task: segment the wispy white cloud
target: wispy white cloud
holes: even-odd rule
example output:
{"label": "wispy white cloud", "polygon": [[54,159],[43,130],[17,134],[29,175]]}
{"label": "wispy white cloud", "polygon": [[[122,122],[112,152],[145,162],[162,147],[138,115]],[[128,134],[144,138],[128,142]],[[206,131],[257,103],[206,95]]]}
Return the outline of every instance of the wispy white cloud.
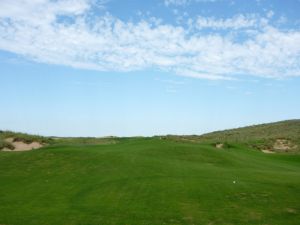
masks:
{"label": "wispy white cloud", "polygon": [[91,5],[91,1],[83,0],[64,0],[60,1],[38,0],[15,0],[17,1],[2,0],[0,3],[1,7],[0,8],[0,18],[9,18],[15,21],[25,21],[34,25],[38,25],[41,23],[48,23],[52,22],[60,15],[65,15],[74,16],[82,14],[88,10]]}
{"label": "wispy white cloud", "polygon": [[166,6],[173,5],[184,5],[188,4],[190,0],[164,0],[164,2]]}
{"label": "wispy white cloud", "polygon": [[196,21],[196,27],[199,29],[204,29],[208,28],[213,29],[225,29],[223,30],[230,29],[236,29],[234,30],[245,28],[256,27],[261,25],[261,23],[264,23],[265,19],[263,19],[253,14],[247,15],[240,14],[231,18],[221,19],[217,19],[213,17],[205,17],[199,16]]}
{"label": "wispy white cloud", "polygon": [[[247,75],[275,78],[281,78],[293,76],[300,76],[300,30],[283,31],[270,25],[267,17],[240,15],[225,19],[199,18],[207,21],[199,27],[199,19],[192,23],[193,29],[163,23],[158,19],[142,20],[134,23],[123,21],[107,13],[97,16],[91,14],[91,8],[96,1],[84,0],[62,0],[58,2],[47,0],[17,0],[13,1],[4,0],[0,1],[0,49],[12,52],[40,62],[103,71],[130,71],[154,68],[184,76],[206,79],[236,79],[240,76]],[[202,31],[204,24],[212,28],[225,29],[230,32],[217,32],[209,33]],[[243,41],[237,41],[231,33],[247,34]]]}
{"label": "wispy white cloud", "polygon": [[199,2],[197,3],[201,2],[203,3],[208,2],[212,2],[221,1],[219,0],[164,0],[164,4],[167,6],[173,6],[171,5],[177,6],[181,6],[190,4],[194,2]]}

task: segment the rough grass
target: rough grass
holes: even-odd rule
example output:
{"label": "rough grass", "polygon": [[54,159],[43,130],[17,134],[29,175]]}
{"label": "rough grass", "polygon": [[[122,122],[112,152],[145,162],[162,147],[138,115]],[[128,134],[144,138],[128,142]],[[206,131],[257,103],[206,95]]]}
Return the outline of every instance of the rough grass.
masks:
{"label": "rough grass", "polygon": [[66,146],[79,145],[95,145],[110,144],[117,143],[119,138],[113,137],[96,138],[92,137],[79,137],[75,138],[69,137],[46,137],[38,135],[32,135],[24,133],[8,131],[0,131],[0,150],[4,148],[5,148],[13,149],[14,148],[12,144],[6,141],[7,138],[13,138],[13,141],[18,141],[23,142],[29,144],[33,142],[37,142],[46,145],[50,144],[52,146],[58,145],[62,146],[62,145]]}
{"label": "rough grass", "polygon": [[5,148],[13,150],[14,148],[14,146],[10,143],[9,143],[4,140],[0,140],[0,150]]}
{"label": "rough grass", "polygon": [[198,224],[273,224],[280,225],[299,224],[300,218],[300,155],[278,154],[269,155],[256,151],[251,151],[237,144],[229,146],[223,150],[217,149],[210,144],[176,142],[171,140],[162,140],[158,138],[125,138],[118,139],[117,143],[100,145],[85,145],[78,143],[67,145],[48,146],[42,150],[35,150],[27,152],[0,152],[0,224],[11,225],[81,225],[86,224],[127,225]]}
{"label": "rough grass", "polygon": [[263,124],[227,130],[214,132],[206,134],[199,136],[194,135],[188,136],[171,136],[161,137],[164,139],[168,139],[182,141],[209,143],[215,144],[216,143],[226,143],[226,145],[230,145],[232,143],[237,143],[244,144],[252,148],[261,149],[269,149],[274,150],[273,147],[277,139],[284,139],[290,142],[292,146],[290,147],[298,146],[295,148],[291,148],[290,152],[300,152],[300,120],[290,120],[273,123]]}
{"label": "rough grass", "polygon": [[73,145],[85,145],[83,146],[90,145],[102,145],[113,144],[117,143],[120,138],[114,137],[95,138],[91,137],[85,137],[73,138],[69,137],[71,138],[54,138],[52,144],[59,145],[64,145],[68,146]]}
{"label": "rough grass", "polygon": [[245,127],[215,132],[207,134],[201,136],[201,139],[208,140],[212,139],[214,140],[218,139],[223,142],[224,140],[234,142],[248,142],[260,140],[268,140],[283,139],[281,138],[288,139],[294,141],[299,141],[300,133],[300,120],[290,120],[288,121],[284,121],[273,123],[264,124]]}

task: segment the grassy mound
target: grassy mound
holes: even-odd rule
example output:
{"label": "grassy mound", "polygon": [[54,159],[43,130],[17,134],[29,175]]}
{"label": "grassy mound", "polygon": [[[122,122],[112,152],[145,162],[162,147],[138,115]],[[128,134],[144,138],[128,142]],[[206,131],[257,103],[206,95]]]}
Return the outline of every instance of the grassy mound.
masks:
{"label": "grassy mound", "polygon": [[233,143],[237,143],[246,145],[252,148],[263,150],[264,149],[279,152],[300,152],[300,120],[287,120],[289,121],[284,121],[273,123],[264,124],[245,127],[214,132],[206,134],[199,136],[167,136],[162,138],[178,141],[186,141],[195,142],[210,143],[214,144],[223,143],[226,145],[229,145]]}
{"label": "grassy mound", "polygon": [[287,121],[283,121],[272,123],[263,124],[227,130],[223,131],[219,131],[207,134],[201,136],[201,138],[209,140],[210,139],[215,139],[231,141],[238,142],[243,142],[259,140],[266,139],[264,140],[271,139],[275,139],[284,138],[292,140],[296,140],[299,141],[300,133],[300,120],[289,120]]}

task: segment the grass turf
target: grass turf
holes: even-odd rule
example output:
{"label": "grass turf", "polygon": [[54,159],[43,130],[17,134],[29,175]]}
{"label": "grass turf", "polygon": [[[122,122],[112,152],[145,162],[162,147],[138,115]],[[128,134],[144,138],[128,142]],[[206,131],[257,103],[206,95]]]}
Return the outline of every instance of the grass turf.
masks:
{"label": "grass turf", "polygon": [[243,146],[234,145],[227,149],[217,149],[210,145],[195,143],[184,143],[156,138],[123,138],[113,143],[101,145],[70,143],[47,147],[43,149],[26,152],[0,152],[0,224],[9,225],[66,225],[87,225],[106,224],[126,225],[201,224],[299,224],[300,218],[300,155],[278,154],[265,154],[258,151],[250,150]]}

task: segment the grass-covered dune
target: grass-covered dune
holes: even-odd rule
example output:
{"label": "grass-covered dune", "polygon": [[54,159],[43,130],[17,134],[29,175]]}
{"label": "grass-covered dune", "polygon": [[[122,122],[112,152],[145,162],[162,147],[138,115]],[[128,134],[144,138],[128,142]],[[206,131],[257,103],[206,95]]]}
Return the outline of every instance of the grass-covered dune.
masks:
{"label": "grass-covered dune", "polygon": [[168,136],[163,138],[168,139],[183,141],[189,141],[205,143],[225,143],[229,145],[236,143],[243,144],[254,149],[260,149],[258,150],[267,149],[276,152],[281,152],[300,153],[300,120],[288,120],[272,123],[262,124],[227,130],[222,131],[218,131],[206,134],[199,136],[195,135],[187,136]]}
{"label": "grass-covered dune", "polygon": [[[21,142],[27,144],[29,144],[35,142],[42,144],[44,146],[49,146],[49,145],[53,146],[60,145],[58,146],[65,145],[88,145],[105,144],[109,144],[116,143],[118,138],[114,137],[105,137],[101,138],[87,137],[79,137],[75,138],[69,137],[45,137],[38,135],[32,135],[24,133],[8,131],[1,131],[0,129],[0,150],[4,148],[11,149],[9,150],[14,150],[13,142]],[[12,139],[9,141],[7,140]]]}
{"label": "grass-covered dune", "polygon": [[237,142],[221,149],[215,148],[211,143],[182,141],[158,137],[146,138],[119,138],[109,137],[104,139],[82,138],[77,139],[67,138],[59,139],[53,138],[41,149],[24,152],[0,152],[0,225],[7,225],[111,225],[159,225],[168,224],[172,225],[187,224],[251,224],[280,225],[299,224],[300,218],[300,154],[265,154]]}
{"label": "grass-covered dune", "polygon": [[286,120],[288,121],[283,121],[272,123],[262,124],[233,129],[223,131],[219,131],[207,134],[201,136],[202,139],[216,139],[229,141],[234,142],[242,142],[262,140],[272,140],[283,138],[288,139],[294,141],[298,143],[300,136],[300,120]]}
{"label": "grass-covered dune", "polygon": [[6,140],[11,139],[16,142],[19,142],[17,141],[23,142],[29,144],[33,142],[37,142],[45,145],[48,144],[53,143],[53,139],[51,138],[41,136],[37,135],[31,135],[23,133],[17,132],[5,131],[1,131],[0,129],[0,150],[4,148],[8,148],[9,149],[14,150],[14,146],[8,141]]}

